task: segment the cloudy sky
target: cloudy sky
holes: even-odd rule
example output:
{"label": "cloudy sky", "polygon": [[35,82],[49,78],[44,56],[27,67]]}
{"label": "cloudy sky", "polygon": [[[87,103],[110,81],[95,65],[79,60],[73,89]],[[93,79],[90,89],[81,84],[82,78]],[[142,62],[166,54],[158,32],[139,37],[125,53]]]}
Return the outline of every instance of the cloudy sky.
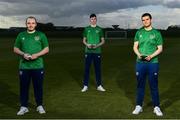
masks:
{"label": "cloudy sky", "polygon": [[17,26],[24,26],[24,21],[27,16],[33,16],[37,17],[38,21],[44,23],[51,22],[58,26],[80,26],[82,27],[88,25],[89,21],[89,13],[96,13],[98,17],[98,24],[103,27],[111,27],[111,25],[116,24],[120,25],[121,28],[140,28],[141,24],[140,18],[143,12],[150,12],[153,17],[153,26],[162,29],[166,29],[170,25],[180,25],[180,0],[0,0],[0,28],[5,28]]}

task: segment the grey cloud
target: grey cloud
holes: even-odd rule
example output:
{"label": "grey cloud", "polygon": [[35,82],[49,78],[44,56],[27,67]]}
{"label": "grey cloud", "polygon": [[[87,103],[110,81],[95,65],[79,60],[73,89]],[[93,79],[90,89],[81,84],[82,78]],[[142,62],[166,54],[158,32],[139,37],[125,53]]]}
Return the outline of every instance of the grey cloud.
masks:
{"label": "grey cloud", "polygon": [[175,0],[173,1],[166,2],[165,1],[164,6],[167,6],[169,8],[180,8],[180,1],[179,0]]}
{"label": "grey cloud", "polygon": [[161,3],[163,1],[161,0],[153,0],[149,1],[135,0],[23,0],[1,0],[0,3],[6,3],[6,5],[5,7],[1,6],[4,8],[0,12],[1,15],[11,16],[12,15],[16,15],[35,14],[45,14],[55,18],[61,17],[65,17],[73,15],[77,15],[81,16],[82,15],[86,15],[92,13],[101,13],[101,14],[115,11],[120,9],[135,8],[148,5],[156,5]]}

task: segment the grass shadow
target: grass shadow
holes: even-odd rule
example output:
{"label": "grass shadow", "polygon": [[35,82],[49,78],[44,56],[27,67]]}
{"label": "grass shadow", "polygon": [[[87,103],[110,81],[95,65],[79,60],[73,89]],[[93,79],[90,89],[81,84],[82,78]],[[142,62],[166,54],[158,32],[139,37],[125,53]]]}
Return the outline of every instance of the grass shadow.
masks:
{"label": "grass shadow", "polygon": [[162,102],[161,104],[161,108],[164,110],[171,106],[171,105],[177,101],[179,101],[180,100],[180,96],[178,91],[179,91],[180,84],[179,80],[180,80],[179,78],[177,79],[173,82],[172,81],[171,85],[168,90],[161,94],[160,93],[160,98]]}

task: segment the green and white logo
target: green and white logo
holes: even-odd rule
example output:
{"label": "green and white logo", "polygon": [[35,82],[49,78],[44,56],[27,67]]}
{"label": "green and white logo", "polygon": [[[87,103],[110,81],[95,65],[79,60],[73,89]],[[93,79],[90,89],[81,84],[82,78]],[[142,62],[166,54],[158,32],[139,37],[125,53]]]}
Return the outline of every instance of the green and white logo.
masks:
{"label": "green and white logo", "polygon": [[38,40],[39,42],[40,38],[39,36],[35,36],[34,38],[37,42]]}
{"label": "green and white logo", "polygon": [[99,33],[99,30],[96,30],[96,33]]}
{"label": "green and white logo", "polygon": [[22,37],[22,40],[25,40],[25,37]]}
{"label": "green and white logo", "polygon": [[153,35],[152,33],[150,36],[150,39],[154,39],[155,37],[154,33]]}

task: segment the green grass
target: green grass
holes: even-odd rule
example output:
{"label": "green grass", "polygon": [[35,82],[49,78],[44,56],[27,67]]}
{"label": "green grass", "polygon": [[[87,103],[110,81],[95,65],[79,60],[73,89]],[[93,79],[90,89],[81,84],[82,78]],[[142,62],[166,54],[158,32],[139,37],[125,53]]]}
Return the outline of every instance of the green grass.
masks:
{"label": "green grass", "polygon": [[[103,93],[96,90],[96,86],[94,74],[94,70],[91,68],[91,74],[89,88],[88,92],[84,93],[80,92],[82,85],[84,65],[84,49],[80,39],[69,39],[49,38],[50,48],[50,53],[45,58],[45,69],[46,71],[44,83],[44,102],[47,114],[43,115],[39,115],[35,110],[36,105],[34,99],[32,86],[31,85],[29,105],[30,112],[23,116],[15,116],[19,108],[19,91],[18,68],[18,58],[12,51],[15,38],[1,38],[0,51],[1,58],[0,59],[0,118],[158,118],[153,113],[153,108],[151,102],[151,98],[148,83],[146,86],[146,93],[144,103],[144,112],[137,116],[131,114],[135,104],[136,83],[135,74],[135,56],[132,50],[133,40],[111,40],[107,41],[103,48],[102,69],[103,84],[107,91]],[[170,38],[172,39],[165,39],[163,54],[160,57],[160,68],[159,85],[161,105],[164,116],[161,118],[180,118],[180,96],[179,92],[180,84],[180,77],[179,73],[180,63],[179,65],[180,57],[180,41],[177,39]]]}

